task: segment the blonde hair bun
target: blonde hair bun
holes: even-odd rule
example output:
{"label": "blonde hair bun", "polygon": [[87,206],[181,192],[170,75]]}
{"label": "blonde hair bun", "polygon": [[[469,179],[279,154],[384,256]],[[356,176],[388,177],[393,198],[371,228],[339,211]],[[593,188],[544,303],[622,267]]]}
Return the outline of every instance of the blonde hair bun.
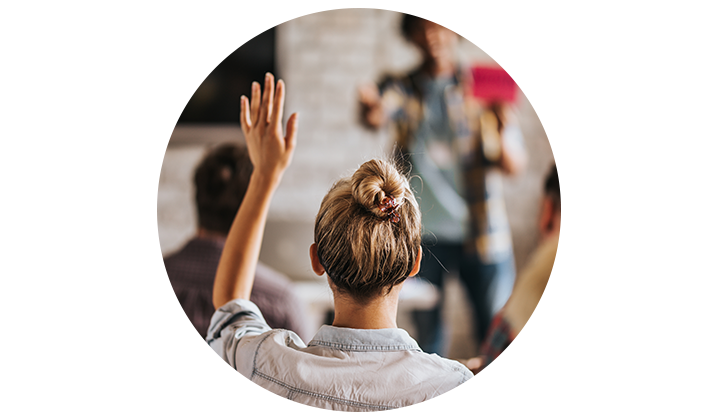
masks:
{"label": "blonde hair bun", "polygon": [[355,201],[378,217],[383,218],[387,217],[387,213],[383,212],[379,206],[387,195],[394,198],[397,208],[403,204],[406,192],[409,187],[406,182],[406,178],[401,175],[393,165],[381,160],[373,159],[361,165],[351,178],[352,195]]}
{"label": "blonde hair bun", "polygon": [[[407,278],[420,255],[421,229],[421,217],[417,203],[407,180],[391,162],[375,159],[361,165],[353,176],[341,179],[335,183],[324,198],[316,218],[314,236],[319,261],[330,279],[335,293],[343,293],[361,303],[386,293]],[[387,195],[395,198],[390,211],[381,211],[380,206]]]}

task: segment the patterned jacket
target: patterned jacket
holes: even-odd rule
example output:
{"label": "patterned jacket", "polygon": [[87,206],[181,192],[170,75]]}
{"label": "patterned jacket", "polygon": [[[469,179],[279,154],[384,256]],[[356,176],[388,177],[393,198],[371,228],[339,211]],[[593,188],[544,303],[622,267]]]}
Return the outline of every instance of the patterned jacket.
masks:
{"label": "patterned jacket", "polygon": [[[454,76],[454,83],[445,89],[444,94],[447,107],[455,150],[459,152],[463,179],[463,191],[457,191],[466,203],[469,213],[469,232],[465,240],[465,249],[469,252],[477,252],[485,263],[499,262],[512,255],[512,245],[509,225],[504,202],[499,162],[501,157],[500,146],[501,136],[506,142],[509,133],[514,147],[524,147],[520,129],[515,125],[506,125],[499,135],[497,115],[467,93],[471,83],[471,71],[459,70]],[[422,74],[417,70],[403,76],[386,78],[379,86],[385,111],[393,123],[397,157],[400,162],[411,163],[410,147],[421,133],[420,128],[424,111],[419,79]]]}

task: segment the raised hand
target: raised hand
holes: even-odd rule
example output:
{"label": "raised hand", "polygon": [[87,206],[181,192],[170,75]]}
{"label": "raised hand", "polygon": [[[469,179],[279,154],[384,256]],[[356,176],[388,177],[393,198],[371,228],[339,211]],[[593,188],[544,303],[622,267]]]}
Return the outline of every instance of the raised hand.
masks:
{"label": "raised hand", "polygon": [[278,184],[285,170],[291,162],[295,146],[298,126],[298,113],[292,114],[287,123],[286,137],[283,132],[282,122],[285,94],[285,86],[283,80],[278,80],[275,92],[274,77],[271,73],[267,73],[265,80],[264,92],[262,95],[259,83],[253,81],[251,93],[251,104],[245,95],[241,98],[240,121],[246,141],[250,157],[257,175],[274,186]]}
{"label": "raised hand", "polygon": [[291,161],[296,142],[298,121],[296,112],[288,119],[286,137],[282,129],[282,120],[285,92],[284,84],[280,79],[275,92],[273,75],[268,73],[265,78],[264,94],[261,95],[260,86],[256,82],[252,84],[251,104],[244,95],[241,99],[240,121],[254,169],[245,195],[228,235],[216,272],[213,293],[213,305],[217,308],[236,298],[250,299],[261,244],[271,198],[278,185],[285,170]]}

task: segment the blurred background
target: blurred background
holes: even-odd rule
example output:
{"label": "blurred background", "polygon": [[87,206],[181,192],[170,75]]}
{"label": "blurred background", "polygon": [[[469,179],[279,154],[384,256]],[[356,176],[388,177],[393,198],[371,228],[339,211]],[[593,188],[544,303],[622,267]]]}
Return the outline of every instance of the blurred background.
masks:
{"label": "blurred background", "polygon": [[[292,165],[288,170],[272,202],[260,260],[291,279],[313,315],[311,328],[315,331],[324,319],[326,309],[331,307],[331,296],[325,279],[314,276],[309,264],[308,249],[312,242],[314,218],[324,195],[337,178],[351,174],[360,164],[369,159],[388,155],[392,141],[387,131],[372,132],[360,125],[357,87],[368,82],[375,82],[388,73],[403,73],[417,66],[420,59],[418,51],[401,36],[399,28],[401,13],[370,9],[343,9],[303,16],[270,29],[228,55],[199,87],[180,117],[168,144],[158,187],[158,231],[163,257],[181,248],[197,231],[192,181],[194,169],[209,148],[227,142],[243,142],[238,120],[240,94],[248,95],[251,81],[261,81],[268,70],[287,83],[286,115],[300,111],[301,122],[297,148]],[[529,157],[528,167],[520,176],[504,177],[505,198],[512,234],[516,266],[519,273],[538,243],[537,220],[545,175],[554,162],[549,143],[538,117],[527,99],[521,93],[518,102],[519,119]],[[450,279],[446,291],[449,304],[445,305],[445,318],[450,326],[450,347],[448,358],[467,358],[477,354],[478,344],[473,339],[468,303],[458,279]],[[458,53],[466,63],[496,64],[487,54],[467,40],[461,40]],[[407,288],[409,304],[421,305],[430,300],[431,290]],[[405,313],[400,312],[398,323],[411,334],[413,327]]]}

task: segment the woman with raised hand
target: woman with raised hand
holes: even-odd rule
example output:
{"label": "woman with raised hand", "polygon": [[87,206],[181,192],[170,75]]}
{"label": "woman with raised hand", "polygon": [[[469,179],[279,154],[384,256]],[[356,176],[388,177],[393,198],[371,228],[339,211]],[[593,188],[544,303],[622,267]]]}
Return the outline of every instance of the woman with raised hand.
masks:
{"label": "woman with raised hand", "polygon": [[254,167],[247,192],[230,231],[216,274],[213,297],[216,309],[207,337],[208,344],[230,365],[257,384],[281,396],[310,406],[343,411],[372,411],[404,407],[439,395],[474,377],[461,363],[424,353],[410,336],[396,325],[398,298],[404,280],[418,272],[421,260],[421,217],[417,203],[406,178],[390,163],[380,160],[367,161],[351,176],[335,183],[322,201],[315,223],[314,243],[309,247],[313,271],[318,275],[326,274],[334,296],[335,317],[332,326],[323,325],[307,345],[292,331],[270,329],[258,308],[249,299],[271,198],[291,160],[296,142],[299,117],[295,113],[288,119],[286,136],[281,127],[286,86],[280,79],[275,89],[273,76],[267,73],[263,95],[257,82],[252,85],[251,101],[241,97],[240,121]]}

